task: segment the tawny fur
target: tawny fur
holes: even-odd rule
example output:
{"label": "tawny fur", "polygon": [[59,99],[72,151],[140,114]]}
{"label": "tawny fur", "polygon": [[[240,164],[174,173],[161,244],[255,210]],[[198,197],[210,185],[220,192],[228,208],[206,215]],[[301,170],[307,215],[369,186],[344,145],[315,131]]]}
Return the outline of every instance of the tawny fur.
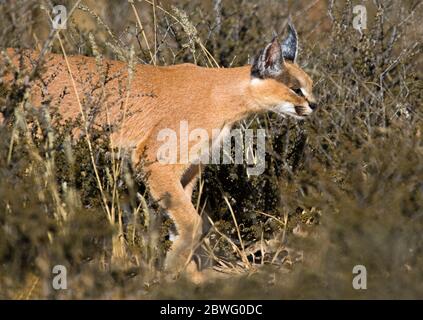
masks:
{"label": "tawny fur", "polygon": [[[235,68],[204,68],[189,64],[184,64],[166,67],[156,67],[148,65],[135,65],[132,81],[128,82],[128,64],[117,61],[103,60],[102,70],[108,69],[108,77],[114,78],[105,84],[104,89],[98,85],[101,74],[94,58],[79,56],[70,56],[69,61],[71,70],[82,105],[86,105],[93,101],[103,101],[96,121],[101,124],[109,121],[116,124],[118,129],[112,136],[113,143],[133,150],[134,163],[138,162],[145,150],[146,161],[152,163],[148,167],[148,183],[152,196],[161,202],[174,222],[178,233],[178,240],[174,242],[166,260],[167,267],[179,272],[189,259],[193,248],[198,243],[201,232],[201,220],[191,201],[192,190],[201,171],[190,169],[190,164],[160,164],[156,158],[157,150],[161,143],[157,139],[158,132],[165,128],[173,129],[179,136],[179,126],[181,121],[187,121],[190,129],[201,128],[206,130],[212,138],[212,129],[230,128],[234,123],[251,114],[270,110],[282,102],[287,102],[307,108],[314,99],[311,94],[312,82],[309,76],[294,63],[284,62],[285,84],[277,79],[252,79],[250,66]],[[33,84],[32,101],[35,107],[51,97],[51,105],[57,105],[63,118],[75,118],[81,113],[64,59],[62,55],[48,54],[45,63],[45,71],[42,76],[44,85],[40,80]],[[309,92],[309,97],[302,97],[293,93],[289,86],[289,79],[293,79]],[[30,59],[36,60],[38,53],[26,50],[25,64],[30,66]],[[9,48],[6,53],[11,57],[15,65],[19,65],[17,53]],[[3,80],[7,83],[12,77],[8,74]],[[121,121],[124,110],[126,110],[125,122]],[[192,174],[183,174],[191,170]]]}

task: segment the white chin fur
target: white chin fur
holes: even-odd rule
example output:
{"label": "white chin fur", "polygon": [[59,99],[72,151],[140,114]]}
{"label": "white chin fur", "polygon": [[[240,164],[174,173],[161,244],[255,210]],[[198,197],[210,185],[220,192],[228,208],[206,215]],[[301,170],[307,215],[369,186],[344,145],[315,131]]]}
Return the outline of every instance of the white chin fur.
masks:
{"label": "white chin fur", "polygon": [[283,103],[282,103],[273,108],[272,112],[273,111],[284,117],[288,115],[297,119],[302,119],[305,117],[300,116],[296,113],[294,105],[291,103],[285,102]]}
{"label": "white chin fur", "polygon": [[311,108],[307,107],[302,116],[298,115],[293,104],[288,102],[283,102],[272,109],[272,111],[273,111],[284,117],[286,116],[290,116],[297,119],[303,119],[314,111]]}

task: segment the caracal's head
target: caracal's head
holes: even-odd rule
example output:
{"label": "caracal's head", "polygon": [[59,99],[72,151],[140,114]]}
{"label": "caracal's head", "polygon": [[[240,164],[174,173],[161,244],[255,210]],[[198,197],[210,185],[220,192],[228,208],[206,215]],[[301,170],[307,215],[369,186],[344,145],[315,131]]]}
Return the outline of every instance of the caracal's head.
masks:
{"label": "caracal's head", "polygon": [[309,75],[302,70],[296,63],[298,48],[298,38],[294,25],[288,24],[288,35],[281,44],[276,37],[264,48],[256,58],[251,68],[251,80],[249,88],[254,100],[261,109],[273,111],[283,115],[288,115],[297,118],[303,118],[311,114],[317,107],[316,101],[312,92],[313,82]]}

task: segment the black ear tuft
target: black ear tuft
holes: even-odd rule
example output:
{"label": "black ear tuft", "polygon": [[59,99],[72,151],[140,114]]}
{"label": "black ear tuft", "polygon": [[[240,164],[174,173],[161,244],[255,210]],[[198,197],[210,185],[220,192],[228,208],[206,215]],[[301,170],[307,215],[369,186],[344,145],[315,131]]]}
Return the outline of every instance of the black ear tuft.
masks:
{"label": "black ear tuft", "polygon": [[259,53],[259,54],[254,61],[251,71],[251,75],[258,78],[275,77],[279,75],[282,71],[282,50],[279,42],[276,37]]}
{"label": "black ear tuft", "polygon": [[290,23],[288,25],[288,34],[282,45],[282,55],[284,59],[291,62],[295,62],[298,50],[298,38],[297,33],[294,26]]}

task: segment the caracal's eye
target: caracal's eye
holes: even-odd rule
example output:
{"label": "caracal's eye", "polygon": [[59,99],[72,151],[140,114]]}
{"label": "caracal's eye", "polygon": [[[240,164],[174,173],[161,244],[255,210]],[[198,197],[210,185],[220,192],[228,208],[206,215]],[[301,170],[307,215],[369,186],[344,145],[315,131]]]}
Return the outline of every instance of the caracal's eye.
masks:
{"label": "caracal's eye", "polygon": [[294,88],[296,89],[291,89],[299,96],[304,97],[304,95],[301,89],[299,88]]}

